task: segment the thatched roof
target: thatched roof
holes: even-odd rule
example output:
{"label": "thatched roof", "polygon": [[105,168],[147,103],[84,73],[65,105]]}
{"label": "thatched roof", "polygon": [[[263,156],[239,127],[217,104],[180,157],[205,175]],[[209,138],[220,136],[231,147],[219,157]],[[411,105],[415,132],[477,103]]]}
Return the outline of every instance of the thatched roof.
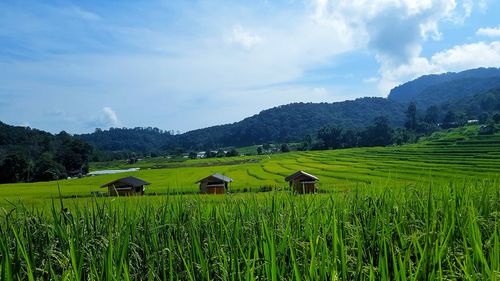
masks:
{"label": "thatched roof", "polygon": [[213,179],[217,179],[227,183],[229,183],[233,181],[232,179],[226,176],[216,173],[209,176],[199,180],[195,183],[199,183],[206,180]]}
{"label": "thatched roof", "polygon": [[293,174],[285,178],[285,181],[291,181],[298,177],[303,176],[304,176],[313,180],[320,180],[317,177],[311,174],[307,173],[303,171],[298,171]]}
{"label": "thatched roof", "polygon": [[118,185],[124,185],[132,187],[137,187],[146,185],[150,185],[150,183],[138,178],[132,176],[128,176],[130,177],[121,178],[108,183],[101,186],[101,188],[104,187],[106,187]]}

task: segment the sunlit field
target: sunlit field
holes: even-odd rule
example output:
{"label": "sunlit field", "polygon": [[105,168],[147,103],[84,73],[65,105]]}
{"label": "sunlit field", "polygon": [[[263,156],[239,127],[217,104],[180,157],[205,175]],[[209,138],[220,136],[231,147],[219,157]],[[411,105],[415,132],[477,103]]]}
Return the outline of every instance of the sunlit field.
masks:
{"label": "sunlit field", "polygon": [[[319,190],[325,192],[345,190],[361,185],[366,186],[404,186],[419,183],[445,183],[452,181],[498,178],[500,169],[500,134],[485,136],[477,135],[477,127],[467,127],[435,135],[420,144],[389,147],[360,148],[324,151],[290,152],[290,153],[195,160],[180,162],[169,162],[162,158],[147,159],[138,163],[142,170],[127,173],[89,177],[79,179],[61,180],[57,182],[45,182],[22,184],[8,184],[0,185],[0,197],[4,199],[0,205],[5,205],[7,200],[11,201],[34,202],[42,200],[44,204],[52,198],[59,198],[58,184],[63,197],[90,197],[92,191],[105,192],[100,186],[117,178],[132,175],[152,183],[147,187],[146,194],[164,194],[195,193],[199,190],[196,181],[216,172],[226,175],[234,180],[229,187],[229,192],[258,191],[270,187],[282,190],[288,190],[284,178],[298,170],[304,170],[319,177]],[[119,161],[99,165],[99,169],[136,167]],[[169,167],[156,169],[159,165]]]}
{"label": "sunlit field", "polygon": [[[177,163],[164,163],[159,159],[145,159],[139,172],[40,183],[0,185],[0,280],[256,280],[432,280],[436,279],[469,280],[500,280],[500,135],[480,136],[466,129],[436,135],[419,144],[394,147],[302,152],[218,159],[191,160]],[[105,191],[98,186],[129,174],[153,183],[143,197],[91,197],[91,191]],[[283,178],[297,170],[304,170],[319,177],[319,194],[293,195]],[[196,181],[214,172],[222,173],[234,179],[226,195],[198,195]],[[107,168],[120,168],[121,163],[108,163]],[[171,165],[167,168],[154,169],[159,165]]]}

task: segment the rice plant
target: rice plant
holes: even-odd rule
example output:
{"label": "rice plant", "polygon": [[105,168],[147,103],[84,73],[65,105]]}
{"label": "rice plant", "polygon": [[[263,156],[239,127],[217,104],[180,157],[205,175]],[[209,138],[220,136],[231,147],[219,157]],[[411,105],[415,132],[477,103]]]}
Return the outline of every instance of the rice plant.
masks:
{"label": "rice plant", "polygon": [[167,196],[156,198],[99,198],[82,201],[73,200],[53,201],[49,209],[14,204],[2,209],[0,224],[0,280],[316,280],[500,280],[500,192],[498,179],[482,180],[429,184],[415,184],[404,186],[380,185],[376,187],[361,184],[346,191],[327,194],[295,196],[286,192],[272,192],[265,194],[243,194],[218,197],[202,196]]}

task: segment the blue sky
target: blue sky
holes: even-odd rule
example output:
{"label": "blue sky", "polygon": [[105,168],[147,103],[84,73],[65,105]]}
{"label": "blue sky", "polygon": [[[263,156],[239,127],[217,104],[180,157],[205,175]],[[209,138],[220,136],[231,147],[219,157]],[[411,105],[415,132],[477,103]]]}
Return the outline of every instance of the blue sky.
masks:
{"label": "blue sky", "polygon": [[481,67],[500,67],[500,1],[486,0],[379,0],[374,0],[182,1],[0,1],[0,120],[8,124],[29,126],[53,132],[64,130],[71,133],[92,132],[95,128],[151,126],[184,132],[188,130],[219,124],[235,122],[271,107],[292,102],[333,102],[365,96],[386,96],[392,87],[421,75]]}

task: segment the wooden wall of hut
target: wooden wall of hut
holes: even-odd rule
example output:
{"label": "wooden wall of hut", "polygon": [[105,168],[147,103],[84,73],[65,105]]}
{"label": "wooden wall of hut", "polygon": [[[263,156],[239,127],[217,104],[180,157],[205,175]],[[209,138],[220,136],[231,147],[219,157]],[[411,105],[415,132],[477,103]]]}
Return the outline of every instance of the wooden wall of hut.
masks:
{"label": "wooden wall of hut", "polygon": [[316,191],[316,182],[309,179],[306,179],[302,177],[299,177],[291,181],[291,185],[296,193],[301,193],[299,194],[308,193],[315,193]]}

